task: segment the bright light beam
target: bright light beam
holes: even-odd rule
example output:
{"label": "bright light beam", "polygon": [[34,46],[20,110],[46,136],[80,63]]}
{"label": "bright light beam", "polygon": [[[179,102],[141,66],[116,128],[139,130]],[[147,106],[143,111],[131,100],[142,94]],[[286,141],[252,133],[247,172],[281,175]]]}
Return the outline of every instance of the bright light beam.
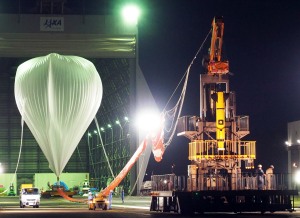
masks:
{"label": "bright light beam", "polygon": [[138,129],[147,133],[152,133],[157,131],[160,126],[160,114],[156,112],[152,111],[144,111],[139,113],[136,119],[136,121],[135,123]]}
{"label": "bright light beam", "polygon": [[135,5],[128,5],[123,8],[122,13],[124,20],[127,24],[132,24],[136,25],[138,21],[138,18],[140,14],[140,12],[139,8]]}

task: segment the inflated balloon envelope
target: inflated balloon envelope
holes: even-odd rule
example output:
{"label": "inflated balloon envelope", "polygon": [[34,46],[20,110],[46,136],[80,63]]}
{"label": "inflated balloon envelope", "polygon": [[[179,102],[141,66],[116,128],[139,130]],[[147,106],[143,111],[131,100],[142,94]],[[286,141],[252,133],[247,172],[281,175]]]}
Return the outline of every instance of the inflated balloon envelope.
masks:
{"label": "inflated balloon envelope", "polygon": [[64,56],[53,53],[46,56],[34,58],[27,61],[20,65],[17,70],[15,80],[15,97],[17,106],[23,119],[26,123],[39,145],[44,154],[49,162],[50,169],[59,177],[85,132],[95,116],[100,106],[103,92],[101,79],[93,63],[83,58],[75,56]]}

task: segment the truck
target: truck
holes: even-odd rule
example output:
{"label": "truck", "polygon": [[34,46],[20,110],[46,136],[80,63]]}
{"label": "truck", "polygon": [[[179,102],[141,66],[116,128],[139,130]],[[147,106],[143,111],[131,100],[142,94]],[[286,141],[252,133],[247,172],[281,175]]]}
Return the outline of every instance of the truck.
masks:
{"label": "truck", "polygon": [[152,182],[151,180],[149,181],[144,181],[141,187],[140,191],[140,195],[143,196],[150,196],[152,188]]}
{"label": "truck", "polygon": [[34,208],[39,208],[40,204],[40,198],[41,196],[38,188],[34,187],[30,187],[28,188],[22,188],[20,191],[20,197],[19,195],[20,203],[20,208],[24,208],[26,206],[32,206]]}

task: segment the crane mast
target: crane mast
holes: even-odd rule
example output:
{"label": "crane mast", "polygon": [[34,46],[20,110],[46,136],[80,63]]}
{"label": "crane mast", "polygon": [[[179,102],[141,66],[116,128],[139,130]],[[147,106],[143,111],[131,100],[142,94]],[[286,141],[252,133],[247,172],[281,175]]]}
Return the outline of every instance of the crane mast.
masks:
{"label": "crane mast", "polygon": [[209,52],[208,75],[209,74],[227,74],[229,71],[229,65],[228,61],[222,61],[221,58],[223,40],[224,24],[223,19],[219,17],[213,19],[212,26],[212,33],[211,44]]}

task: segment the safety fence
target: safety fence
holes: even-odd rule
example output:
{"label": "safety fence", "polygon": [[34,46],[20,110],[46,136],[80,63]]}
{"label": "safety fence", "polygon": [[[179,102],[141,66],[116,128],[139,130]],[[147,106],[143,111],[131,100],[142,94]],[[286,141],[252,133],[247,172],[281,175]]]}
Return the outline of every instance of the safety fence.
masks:
{"label": "safety fence", "polygon": [[152,175],[151,178],[152,186],[151,190],[154,191],[182,191],[186,190],[186,177],[184,176],[177,176],[174,174],[167,174],[163,175]]}
{"label": "safety fence", "polygon": [[296,186],[291,182],[292,178],[291,174],[266,174],[261,177],[259,175],[248,173],[242,173],[238,174],[228,174],[224,175],[220,174],[199,174],[191,176],[186,179],[185,176],[176,176],[175,174],[157,175],[152,175],[151,179],[152,183],[152,191],[189,191],[212,190],[255,190],[259,189],[264,190],[285,190],[293,187],[288,186]]}

